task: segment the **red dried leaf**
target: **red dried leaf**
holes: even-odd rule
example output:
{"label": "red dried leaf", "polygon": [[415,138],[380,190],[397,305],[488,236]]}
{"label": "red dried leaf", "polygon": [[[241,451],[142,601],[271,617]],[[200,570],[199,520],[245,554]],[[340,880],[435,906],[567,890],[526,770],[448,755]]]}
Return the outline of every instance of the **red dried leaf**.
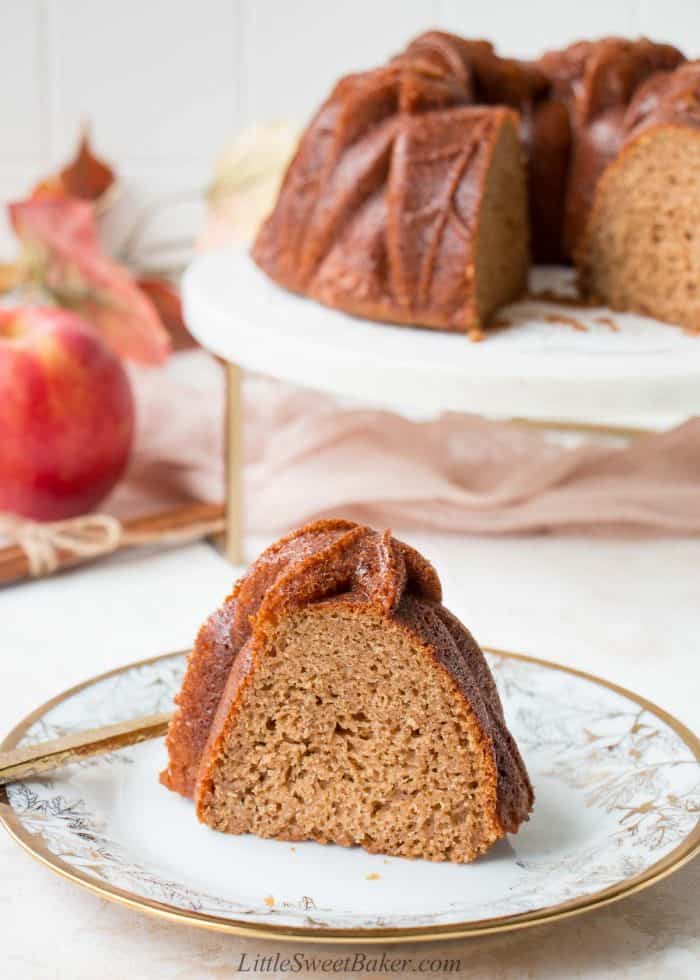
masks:
{"label": "red dried leaf", "polygon": [[137,284],[153,304],[157,311],[162,322],[168,331],[175,350],[183,350],[198,346],[197,342],[189,332],[184,321],[180,296],[177,287],[171,282],[164,279],[150,278],[138,279]]}
{"label": "red dried leaf", "polygon": [[88,133],[83,133],[76,156],[68,165],[57,174],[49,177],[39,183],[32,192],[32,198],[44,200],[71,197],[89,201],[96,201],[114,184],[115,176],[113,170],[93,154],[89,142]]}
{"label": "red dried leaf", "polygon": [[13,228],[24,245],[23,261],[29,277],[51,294],[57,304],[76,310],[99,329],[112,348],[121,356],[145,363],[156,364],[166,359],[171,349],[169,337],[153,304],[134,282],[126,269],[104,254],[96,236],[94,204],[69,198],[29,200],[8,205]]}

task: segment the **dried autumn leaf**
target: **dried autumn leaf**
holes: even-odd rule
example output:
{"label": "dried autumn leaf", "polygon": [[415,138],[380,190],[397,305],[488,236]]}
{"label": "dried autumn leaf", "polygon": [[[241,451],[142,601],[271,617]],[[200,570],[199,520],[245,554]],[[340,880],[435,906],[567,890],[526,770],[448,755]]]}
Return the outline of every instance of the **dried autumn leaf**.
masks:
{"label": "dried autumn leaf", "polygon": [[82,136],[75,158],[62,170],[57,174],[49,177],[39,183],[32,192],[32,198],[41,200],[71,197],[83,200],[94,201],[102,197],[115,181],[115,174],[110,167],[94,155],[90,146],[88,135],[85,131]]}
{"label": "dried autumn leaf", "polygon": [[196,341],[189,332],[184,321],[180,296],[177,287],[170,281],[158,278],[145,278],[137,280],[137,285],[146,295],[155,307],[163,324],[168,331],[175,350],[182,350],[198,346]]}
{"label": "dried autumn leaf", "polygon": [[104,195],[114,182],[115,175],[111,167],[94,155],[89,144],[88,136],[85,132],[81,139],[76,157],[60,174],[63,185],[68,195],[87,200],[96,200]]}
{"label": "dried autumn leaf", "polygon": [[104,254],[97,238],[94,207],[91,203],[68,198],[27,200],[9,205],[10,220],[24,248],[21,260],[28,279],[46,290],[57,304],[76,310],[99,329],[116,354],[144,363],[155,364],[165,361],[171,349],[169,337],[153,304],[134,282],[126,269]]}

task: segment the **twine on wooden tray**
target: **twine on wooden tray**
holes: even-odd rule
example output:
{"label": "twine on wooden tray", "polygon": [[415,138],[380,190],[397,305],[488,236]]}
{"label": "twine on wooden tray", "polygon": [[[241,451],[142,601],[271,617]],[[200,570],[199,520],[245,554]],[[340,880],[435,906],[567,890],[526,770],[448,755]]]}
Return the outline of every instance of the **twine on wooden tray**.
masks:
{"label": "twine on wooden tray", "polygon": [[26,559],[28,574],[32,577],[48,576],[63,567],[110,554],[125,547],[150,545],[175,545],[188,543],[223,532],[225,525],[221,507],[195,504],[189,507],[124,524],[114,516],[103,514],[93,514],[56,522],[37,522],[11,514],[0,514],[0,535],[9,539],[10,544],[20,549]]}
{"label": "twine on wooden tray", "polygon": [[74,519],[48,523],[40,523],[12,515],[0,515],[0,534],[6,536],[23,550],[28,559],[30,576],[36,577],[53,573],[60,566],[59,552],[64,551],[78,558],[88,558],[112,552],[119,546],[123,531],[122,525],[116,518],[98,514]]}

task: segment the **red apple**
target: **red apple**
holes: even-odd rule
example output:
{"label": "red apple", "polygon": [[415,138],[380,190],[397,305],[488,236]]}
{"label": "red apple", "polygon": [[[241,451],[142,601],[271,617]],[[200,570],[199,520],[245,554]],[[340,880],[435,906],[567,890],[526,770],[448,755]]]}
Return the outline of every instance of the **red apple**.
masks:
{"label": "red apple", "polygon": [[0,310],[0,509],[38,520],[57,520],[83,514],[97,505],[110,491],[126,468],[134,431],[134,408],[129,380],[121,363],[90,324],[70,311],[46,307],[21,307]]}

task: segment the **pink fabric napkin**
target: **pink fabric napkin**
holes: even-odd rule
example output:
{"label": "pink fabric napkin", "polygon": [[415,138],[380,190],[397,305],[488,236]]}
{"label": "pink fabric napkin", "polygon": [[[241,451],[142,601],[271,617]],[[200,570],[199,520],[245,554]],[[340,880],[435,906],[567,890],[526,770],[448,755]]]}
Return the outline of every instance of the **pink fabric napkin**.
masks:
{"label": "pink fabric napkin", "polygon": [[[245,435],[245,524],[250,531],[282,531],[319,516],[343,515],[380,526],[423,528],[477,534],[503,534],[556,532],[676,534],[700,534],[700,419],[692,420],[667,433],[640,437],[623,447],[589,443],[566,449],[541,430],[488,421],[479,417],[446,414],[431,422],[413,422],[381,410],[339,408],[330,397],[250,375],[244,381]],[[202,350],[177,355],[166,369],[133,371],[139,416],[138,440],[128,478],[103,508],[123,518],[193,499],[223,500],[223,370]]]}

